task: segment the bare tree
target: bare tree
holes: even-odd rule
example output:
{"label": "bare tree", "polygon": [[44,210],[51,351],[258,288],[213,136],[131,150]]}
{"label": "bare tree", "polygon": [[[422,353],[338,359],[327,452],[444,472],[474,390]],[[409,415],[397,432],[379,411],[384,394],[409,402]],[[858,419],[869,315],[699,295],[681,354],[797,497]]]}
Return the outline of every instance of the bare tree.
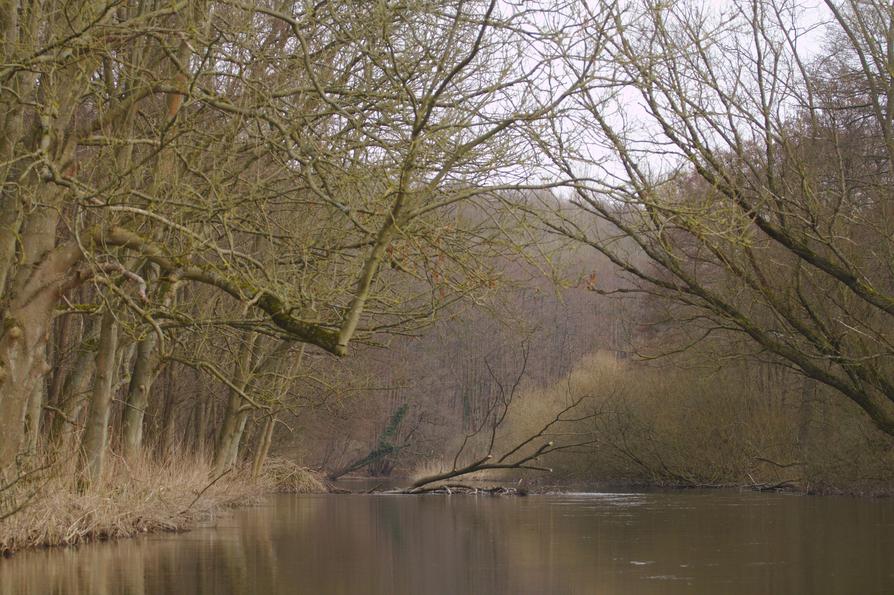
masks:
{"label": "bare tree", "polygon": [[[892,268],[891,191],[892,35],[894,19],[888,3],[868,0],[826,1],[826,22],[804,24],[796,2],[753,0],[720,11],[698,2],[587,3],[592,19],[568,45],[568,69],[592,72],[590,82],[567,114],[581,138],[540,137],[541,145],[570,182],[572,210],[555,209],[547,225],[560,234],[597,249],[625,272],[635,287],[615,291],[655,295],[677,304],[675,315],[687,322],[696,340],[723,332],[741,336],[857,404],[888,435],[894,434],[894,379],[891,366],[894,302]],[[805,38],[823,28],[826,47],[808,55]],[[604,223],[598,234],[580,221],[581,211]]]}
{"label": "bare tree", "polygon": [[[218,328],[265,340],[303,343],[332,354],[346,355],[350,342],[427,325],[441,308],[460,297],[490,292],[495,280],[485,255],[503,250],[492,241],[506,223],[493,216],[470,218],[462,206],[473,201],[486,213],[496,191],[524,187],[535,160],[524,141],[523,130],[545,120],[552,107],[566,99],[577,81],[555,79],[548,66],[555,57],[542,52],[522,61],[506,59],[555,38],[542,16],[562,6],[551,2],[518,12],[493,0],[399,3],[210,1],[169,3],[92,1],[79,3],[23,1],[0,5],[0,185],[0,310],[3,320],[0,337],[0,469],[13,466],[21,449],[36,445],[44,407],[67,427],[78,427],[76,398],[60,408],[62,377],[47,395],[48,373],[58,361],[47,349],[59,315],[112,316],[98,345],[87,344],[85,359],[97,352],[84,445],[93,477],[100,475],[109,424],[123,417],[125,453],[130,456],[139,451],[154,378],[178,353],[197,352],[195,329]],[[200,368],[236,395],[224,416],[230,438],[241,437],[254,386],[231,374],[213,375],[207,365]],[[176,394],[167,383],[163,423],[174,423]],[[90,374],[70,373],[73,393],[85,393]],[[117,415],[114,396],[126,389],[123,415]]]}

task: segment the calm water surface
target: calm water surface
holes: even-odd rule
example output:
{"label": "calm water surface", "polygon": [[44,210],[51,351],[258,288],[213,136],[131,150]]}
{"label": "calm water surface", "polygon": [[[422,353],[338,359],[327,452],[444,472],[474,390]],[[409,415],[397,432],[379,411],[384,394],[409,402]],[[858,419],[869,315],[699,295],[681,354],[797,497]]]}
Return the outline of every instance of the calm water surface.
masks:
{"label": "calm water surface", "polygon": [[574,494],[520,498],[457,496],[279,496],[263,506],[242,510],[217,520],[216,527],[73,549],[29,552],[0,562],[0,594],[195,594],[226,593],[521,594],[740,594],[894,594],[894,501],[710,492],[706,493]]}

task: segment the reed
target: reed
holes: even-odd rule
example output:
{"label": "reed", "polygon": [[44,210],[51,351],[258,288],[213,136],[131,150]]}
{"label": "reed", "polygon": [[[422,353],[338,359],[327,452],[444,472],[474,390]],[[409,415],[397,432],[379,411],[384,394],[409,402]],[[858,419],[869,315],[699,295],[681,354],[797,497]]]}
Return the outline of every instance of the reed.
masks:
{"label": "reed", "polygon": [[252,479],[248,470],[235,469],[223,474],[212,475],[212,467],[208,461],[185,455],[159,461],[146,457],[128,462],[119,458],[112,461],[100,481],[87,485],[71,461],[58,461],[42,465],[37,472],[9,487],[3,495],[6,510],[0,523],[0,554],[7,556],[26,548],[74,545],[92,541],[124,538],[151,532],[188,530],[197,524],[210,521],[219,512],[231,507],[250,503],[273,491],[283,491],[286,483],[292,492],[326,491],[324,487],[309,472],[296,467],[284,474],[287,464],[273,460],[257,478]]}

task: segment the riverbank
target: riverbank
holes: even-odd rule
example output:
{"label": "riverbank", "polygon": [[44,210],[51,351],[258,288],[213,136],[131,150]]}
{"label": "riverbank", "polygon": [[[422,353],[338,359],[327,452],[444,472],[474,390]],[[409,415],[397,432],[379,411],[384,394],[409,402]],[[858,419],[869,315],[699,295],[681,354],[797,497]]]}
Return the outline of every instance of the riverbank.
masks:
{"label": "riverbank", "polygon": [[229,508],[254,503],[267,494],[278,492],[306,493],[327,491],[325,487],[311,472],[286,461],[270,460],[259,477],[252,478],[246,470],[236,470],[213,477],[209,463],[200,460],[184,459],[161,462],[142,460],[130,463],[120,459],[113,462],[102,482],[85,488],[79,486],[79,476],[74,473],[66,473],[64,464],[51,466],[43,473],[37,473],[7,489],[3,495],[6,517],[0,520],[0,555],[7,557],[27,548],[70,546],[89,542],[132,537],[144,533],[185,531],[213,519],[215,515]]}
{"label": "riverbank", "polygon": [[[209,463],[195,460],[179,460],[160,463],[142,459],[132,464],[116,459],[102,484],[79,490],[77,477],[60,473],[19,486],[16,495],[5,494],[7,501],[17,496],[22,502],[21,510],[0,520],[0,555],[7,557],[26,549],[77,545],[90,542],[133,537],[145,533],[186,531],[213,520],[215,516],[228,509],[253,504],[272,493],[325,493],[329,491],[355,493],[392,493],[411,482],[398,477],[385,481],[362,477],[346,478],[331,488],[313,473],[286,460],[271,459],[259,477],[251,478],[247,470],[237,470],[214,477]],[[513,496],[605,492],[670,492],[696,489],[726,491],[770,491],[812,495],[842,495],[871,498],[892,496],[890,489],[861,492],[825,488],[804,490],[802,486],[787,483],[775,486],[723,485],[702,486],[632,482],[598,482],[531,480],[520,481],[473,479],[468,481],[429,486],[418,494],[458,494]],[[39,491],[28,500],[27,489]]]}

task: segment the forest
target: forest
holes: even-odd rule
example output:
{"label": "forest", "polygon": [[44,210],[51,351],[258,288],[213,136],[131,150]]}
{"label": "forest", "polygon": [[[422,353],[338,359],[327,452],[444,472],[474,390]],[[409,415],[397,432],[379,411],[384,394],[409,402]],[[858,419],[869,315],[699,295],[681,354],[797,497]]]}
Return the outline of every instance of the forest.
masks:
{"label": "forest", "polygon": [[212,511],[274,491],[326,491],[339,477],[370,476],[420,490],[468,476],[541,486],[583,484],[781,489],[804,493],[891,494],[894,489],[894,75],[894,9],[884,0],[824,0],[808,10],[793,0],[751,0],[720,5],[689,0],[259,0],[3,0],[0,14],[0,552],[177,529]]}

